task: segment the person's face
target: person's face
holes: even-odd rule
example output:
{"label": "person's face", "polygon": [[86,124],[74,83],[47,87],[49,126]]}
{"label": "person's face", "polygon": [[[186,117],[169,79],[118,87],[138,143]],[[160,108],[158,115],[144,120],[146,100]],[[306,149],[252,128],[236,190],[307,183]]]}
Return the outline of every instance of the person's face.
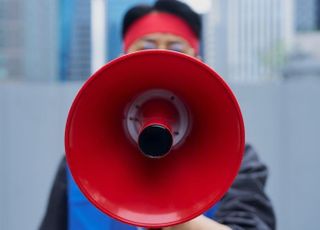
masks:
{"label": "person's face", "polygon": [[132,43],[128,49],[127,53],[131,53],[137,51],[151,49],[162,49],[175,51],[180,52],[194,57],[198,57],[197,56],[194,49],[190,46],[188,42],[181,37],[168,33],[152,33],[154,34],[149,34],[144,36]]}

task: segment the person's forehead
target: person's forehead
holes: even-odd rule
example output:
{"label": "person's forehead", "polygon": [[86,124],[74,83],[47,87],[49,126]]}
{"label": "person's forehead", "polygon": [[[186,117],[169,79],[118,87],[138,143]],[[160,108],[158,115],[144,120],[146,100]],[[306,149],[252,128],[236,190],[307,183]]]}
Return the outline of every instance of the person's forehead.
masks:
{"label": "person's forehead", "polygon": [[188,42],[182,37],[171,33],[158,32],[156,33],[147,34],[138,39],[140,41],[161,41],[159,40],[168,41],[174,41],[186,43]]}

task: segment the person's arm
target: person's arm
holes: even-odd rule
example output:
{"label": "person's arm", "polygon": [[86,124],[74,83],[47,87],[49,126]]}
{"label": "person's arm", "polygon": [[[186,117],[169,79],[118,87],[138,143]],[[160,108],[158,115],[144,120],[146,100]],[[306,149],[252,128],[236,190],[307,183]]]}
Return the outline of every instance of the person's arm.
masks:
{"label": "person's arm", "polygon": [[234,230],[274,230],[275,228],[276,221],[272,205],[265,192],[265,186],[268,174],[267,168],[264,164],[260,162],[256,153],[251,146],[247,145],[246,147],[244,156],[239,173],[230,189],[221,201],[220,207],[215,214],[215,219],[221,223],[229,226]]}
{"label": "person's arm", "polygon": [[67,215],[68,211],[67,202],[67,188],[66,165],[66,161],[64,157],[59,166],[51,191],[46,211],[45,215],[39,228],[39,230],[67,230]]}

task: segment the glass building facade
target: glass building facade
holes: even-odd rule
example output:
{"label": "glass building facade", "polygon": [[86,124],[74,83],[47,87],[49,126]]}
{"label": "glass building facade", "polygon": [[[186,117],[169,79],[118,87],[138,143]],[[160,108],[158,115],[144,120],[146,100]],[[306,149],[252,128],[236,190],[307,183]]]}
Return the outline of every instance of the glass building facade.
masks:
{"label": "glass building facade", "polygon": [[295,26],[297,31],[300,32],[308,32],[313,31],[320,30],[320,0],[295,0],[295,16],[296,14],[295,21]]}
{"label": "glass building facade", "polygon": [[57,0],[51,0],[44,1],[30,0],[26,1],[22,0],[0,0],[0,80],[27,81],[51,81],[56,79],[57,74],[57,42],[58,38],[57,21]]}
{"label": "glass building facade", "polygon": [[205,24],[204,32],[205,58],[206,62],[219,72],[226,80],[233,82],[258,82],[272,80],[280,78],[280,70],[283,65],[286,52],[290,45],[293,34],[292,11],[292,2],[285,0],[239,0],[235,1],[231,0],[215,0],[211,10],[209,14],[205,16],[204,24]]}

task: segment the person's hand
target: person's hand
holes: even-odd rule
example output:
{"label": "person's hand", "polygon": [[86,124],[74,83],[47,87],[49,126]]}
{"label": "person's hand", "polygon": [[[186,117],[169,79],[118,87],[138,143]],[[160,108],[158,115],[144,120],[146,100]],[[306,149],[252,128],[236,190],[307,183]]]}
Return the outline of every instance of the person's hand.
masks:
{"label": "person's hand", "polygon": [[189,221],[182,224],[177,225],[169,227],[163,228],[163,230],[230,230],[232,229],[227,226],[223,225],[211,219],[204,216],[205,215],[201,215]]}

